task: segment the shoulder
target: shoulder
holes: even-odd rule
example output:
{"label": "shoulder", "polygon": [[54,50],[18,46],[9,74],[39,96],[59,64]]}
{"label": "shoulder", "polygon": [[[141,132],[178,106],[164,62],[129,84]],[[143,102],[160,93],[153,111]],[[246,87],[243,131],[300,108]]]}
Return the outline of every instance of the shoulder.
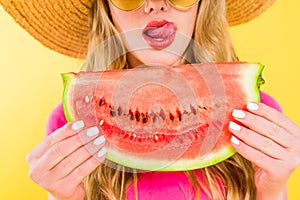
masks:
{"label": "shoulder", "polygon": [[54,108],[50,113],[48,117],[46,122],[45,133],[47,135],[49,135],[54,131],[58,129],[67,123],[63,110],[62,104],[61,103],[54,107]]}
{"label": "shoulder", "polygon": [[280,105],[273,97],[266,93],[262,91],[260,92],[261,98],[261,102],[281,112],[283,112],[283,111]]}

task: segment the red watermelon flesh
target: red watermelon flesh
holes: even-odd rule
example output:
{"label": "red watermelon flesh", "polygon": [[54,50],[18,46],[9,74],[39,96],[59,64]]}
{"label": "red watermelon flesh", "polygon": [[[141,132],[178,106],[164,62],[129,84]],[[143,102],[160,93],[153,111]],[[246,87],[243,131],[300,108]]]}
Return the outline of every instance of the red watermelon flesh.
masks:
{"label": "red watermelon flesh", "polygon": [[65,88],[63,99],[64,110],[68,121],[84,120],[88,126],[97,125],[100,131],[106,138],[107,159],[119,164],[129,167],[146,170],[169,171],[187,170],[209,166],[222,161],[233,155],[235,152],[229,143],[231,135],[227,128],[233,108],[243,109],[248,101],[260,101],[259,88],[263,81],[261,77],[263,66],[259,64],[236,62],[234,63],[217,63],[185,65],[170,67],[155,67],[139,68],[128,70],[112,70],[97,72],[84,72],[63,74]]}

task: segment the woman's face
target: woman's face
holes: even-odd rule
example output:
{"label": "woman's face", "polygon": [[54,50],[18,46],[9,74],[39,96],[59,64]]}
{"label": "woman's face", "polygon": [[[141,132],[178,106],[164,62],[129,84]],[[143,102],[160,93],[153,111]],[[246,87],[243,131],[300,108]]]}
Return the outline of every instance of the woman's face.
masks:
{"label": "woman's face", "polygon": [[183,10],[175,7],[165,0],[148,0],[135,10],[127,11],[122,10],[114,6],[110,0],[108,0],[113,22],[118,32],[122,34],[123,40],[128,51],[128,61],[132,68],[141,64],[156,65],[154,64],[163,65],[175,65],[179,64],[182,54],[186,48],[193,34],[198,8],[198,2],[190,7]]}

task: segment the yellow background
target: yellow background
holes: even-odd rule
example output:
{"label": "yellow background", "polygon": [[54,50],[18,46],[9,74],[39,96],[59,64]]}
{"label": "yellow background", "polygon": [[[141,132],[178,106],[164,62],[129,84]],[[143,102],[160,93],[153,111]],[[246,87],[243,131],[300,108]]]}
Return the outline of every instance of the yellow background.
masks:
{"label": "yellow background", "polygon": [[[0,25],[1,29],[0,36],[0,89],[1,93],[0,106],[0,163],[0,199],[7,199],[11,200],[24,199],[34,200],[47,198],[46,192],[27,177],[28,169],[25,159],[27,153],[43,139],[44,126],[46,118],[51,109],[60,101],[62,86],[60,72],[77,71],[80,67],[80,61],[60,55],[44,47],[14,22],[10,16],[0,7]],[[234,43],[241,60],[252,61],[258,61],[266,65],[264,72],[265,84],[262,89],[277,99],[288,116],[299,125],[300,121],[300,111],[299,107],[300,97],[300,56],[299,52],[300,42],[300,28],[299,24],[300,14],[300,0],[278,1],[265,13],[250,23],[230,28]],[[299,200],[300,192],[300,166],[292,175],[289,181],[289,195],[291,200]]]}

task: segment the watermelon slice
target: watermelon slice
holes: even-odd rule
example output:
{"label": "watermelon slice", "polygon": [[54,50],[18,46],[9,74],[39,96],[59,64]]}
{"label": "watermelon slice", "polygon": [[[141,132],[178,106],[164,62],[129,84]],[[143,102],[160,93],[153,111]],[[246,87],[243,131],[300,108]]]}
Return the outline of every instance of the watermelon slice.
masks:
{"label": "watermelon slice", "polygon": [[98,72],[62,73],[64,84],[63,104],[65,115],[68,121],[84,120],[87,126],[98,126],[100,131],[99,135],[103,134],[106,138],[107,159],[116,163],[132,168],[160,171],[177,171],[188,170],[205,167],[218,163],[232,156],[235,152],[230,143],[231,134],[228,130],[228,124],[231,119],[231,113],[234,108],[243,109],[248,101],[260,102],[259,87],[264,81],[261,76],[262,71],[264,67],[260,64],[241,62],[230,62],[226,63],[216,63],[185,65],[170,67],[163,66],[140,68],[125,70],[111,70]]}

